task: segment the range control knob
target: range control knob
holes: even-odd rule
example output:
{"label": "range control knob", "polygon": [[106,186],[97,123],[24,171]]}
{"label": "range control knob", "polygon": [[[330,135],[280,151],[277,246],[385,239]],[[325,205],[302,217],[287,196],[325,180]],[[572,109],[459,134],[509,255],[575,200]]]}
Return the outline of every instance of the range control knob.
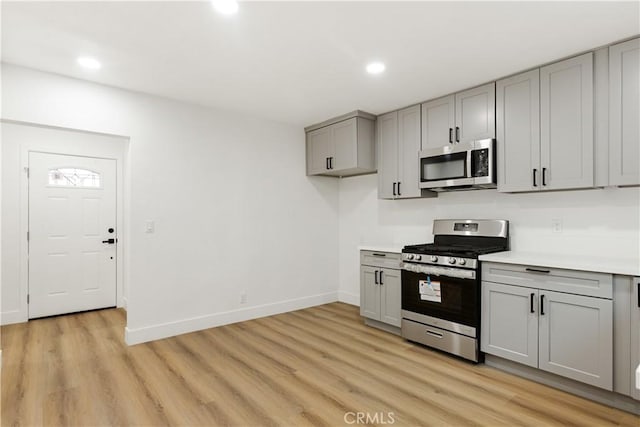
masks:
{"label": "range control knob", "polygon": [[457,262],[460,265],[464,265],[466,264],[466,260],[461,258],[462,259],[458,259]]}
{"label": "range control knob", "polygon": [[412,254],[408,254],[407,257],[407,259],[412,260],[414,259],[414,255]]}
{"label": "range control knob", "polygon": [[432,262],[436,262],[438,261],[438,257],[433,255],[430,257],[430,261]]}
{"label": "range control knob", "polygon": [[450,264],[454,264],[456,263],[456,259],[452,257],[449,257],[448,259],[448,263]]}
{"label": "range control knob", "polygon": [[420,260],[422,259],[421,255],[415,255],[415,260]]}

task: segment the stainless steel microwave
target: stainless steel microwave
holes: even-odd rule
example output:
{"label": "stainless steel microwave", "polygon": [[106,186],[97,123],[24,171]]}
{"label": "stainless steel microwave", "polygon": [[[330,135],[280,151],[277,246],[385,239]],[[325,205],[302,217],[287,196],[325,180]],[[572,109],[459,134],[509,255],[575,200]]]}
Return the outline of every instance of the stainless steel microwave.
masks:
{"label": "stainless steel microwave", "polygon": [[420,188],[428,189],[432,191],[441,191],[464,190],[487,188],[496,188],[495,153],[495,139],[486,139],[456,144],[435,149],[420,151]]}

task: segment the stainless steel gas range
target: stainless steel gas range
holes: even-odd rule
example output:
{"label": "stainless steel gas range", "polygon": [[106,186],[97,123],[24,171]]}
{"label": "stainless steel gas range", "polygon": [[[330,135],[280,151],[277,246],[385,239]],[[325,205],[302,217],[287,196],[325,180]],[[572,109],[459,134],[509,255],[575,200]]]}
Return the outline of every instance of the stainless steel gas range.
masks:
{"label": "stainless steel gas range", "polygon": [[435,220],[433,225],[434,243],[430,244],[405,246],[402,251],[402,269],[401,276],[402,298],[402,336],[406,339],[448,352],[475,362],[482,361],[482,355],[479,350],[481,296],[479,255],[509,250],[508,220]]}

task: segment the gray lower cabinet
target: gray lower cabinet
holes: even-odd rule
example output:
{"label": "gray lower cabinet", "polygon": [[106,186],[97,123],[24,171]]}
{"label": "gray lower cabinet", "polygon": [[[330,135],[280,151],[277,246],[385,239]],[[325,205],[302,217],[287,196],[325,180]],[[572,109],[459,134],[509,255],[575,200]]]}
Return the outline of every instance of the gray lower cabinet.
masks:
{"label": "gray lower cabinet", "polygon": [[482,282],[482,302],[481,351],[533,367],[538,367],[538,319],[537,312],[538,290],[524,287],[506,285],[502,284]]}
{"label": "gray lower cabinet", "polygon": [[375,116],[359,111],[355,112],[312,126],[305,128],[306,137],[307,175],[348,176],[376,172],[375,147]]}
{"label": "gray lower cabinet", "polygon": [[363,317],[395,327],[401,327],[401,306],[400,267],[400,255],[395,253],[366,251],[361,251],[360,284],[360,313]]}
{"label": "gray lower cabinet", "polygon": [[635,400],[640,400],[640,384],[636,383],[636,379],[635,374],[636,370],[640,365],[640,277],[632,278],[632,285],[630,311],[630,333],[631,337],[630,342],[630,353],[631,365],[630,369],[632,378],[630,386],[631,395]]}
{"label": "gray lower cabinet", "polygon": [[585,188],[594,187],[594,96],[593,53],[588,53],[498,81],[496,86],[497,108],[497,142],[498,190],[502,192],[515,192]]}
{"label": "gray lower cabinet", "polygon": [[640,56],[640,39],[634,39],[626,42],[610,46],[609,51],[609,185],[640,185],[640,119]]}
{"label": "gray lower cabinet", "polygon": [[[588,277],[589,273],[567,270],[505,265],[493,263],[483,264],[481,351],[608,390],[613,390],[613,304],[611,292],[612,276],[595,273],[591,282]],[[585,285],[590,282],[594,284],[589,293],[603,296],[587,296],[549,290],[554,285],[563,290],[571,289],[574,284]],[[487,281],[504,278],[503,283]]]}

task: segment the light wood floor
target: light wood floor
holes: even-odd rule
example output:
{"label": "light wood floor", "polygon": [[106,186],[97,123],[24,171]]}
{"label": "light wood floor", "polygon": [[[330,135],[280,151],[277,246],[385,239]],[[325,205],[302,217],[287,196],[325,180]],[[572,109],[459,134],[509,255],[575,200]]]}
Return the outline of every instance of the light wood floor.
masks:
{"label": "light wood floor", "polygon": [[355,307],[335,303],[304,310],[212,329],[127,348],[123,341],[125,314],[122,310],[105,310],[38,320],[2,328],[2,426],[107,425],[231,425],[254,426],[354,425],[358,412],[368,412],[374,424],[417,425],[510,425],[600,425],[640,426],[640,418],[481,365],[476,366],[404,341],[398,337],[364,326]]}

